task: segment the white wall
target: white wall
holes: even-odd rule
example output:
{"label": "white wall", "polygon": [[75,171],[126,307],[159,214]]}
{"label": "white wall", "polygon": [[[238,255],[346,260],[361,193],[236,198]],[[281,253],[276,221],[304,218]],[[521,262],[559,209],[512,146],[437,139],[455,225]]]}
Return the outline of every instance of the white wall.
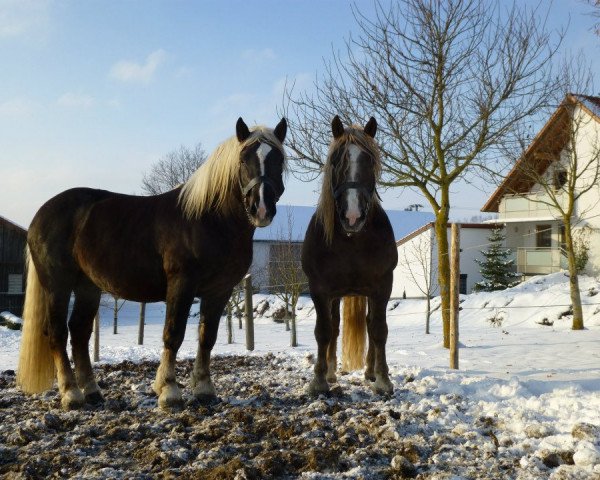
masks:
{"label": "white wall", "polygon": [[[398,265],[394,271],[394,282],[392,292],[392,298],[402,298],[404,290],[407,298],[423,298],[427,290],[425,284],[425,271],[423,265],[423,259],[428,259],[431,265],[432,289],[432,295],[439,295],[439,290],[437,277],[438,267],[437,245],[433,227],[428,229],[398,247]],[[467,293],[471,293],[475,283],[483,279],[479,271],[480,267],[474,259],[484,259],[481,250],[487,250],[488,238],[491,232],[491,228],[481,226],[476,228],[466,227],[460,229],[460,274],[467,274]],[[451,237],[451,230],[449,227],[448,232],[449,242]]]}
{"label": "white wall", "polygon": [[437,283],[437,279],[433,277],[435,269],[432,269],[432,260],[432,242],[433,228],[429,228],[398,247],[398,264],[394,272],[394,279],[391,296],[393,298],[402,298],[405,291],[407,298],[421,298],[425,297],[428,290],[426,284],[427,277],[431,274],[431,291],[434,296],[438,292]]}
{"label": "white wall", "polygon": [[[577,203],[575,212],[579,220],[575,226],[575,229],[585,228],[590,247],[588,263],[586,267],[586,274],[595,275],[600,275],[600,185],[597,181],[588,192],[582,194]],[[590,184],[593,180],[600,157],[600,122],[583,111],[579,111],[577,117],[577,158],[580,169],[589,166],[581,181],[583,188]],[[594,165],[589,165],[591,161]]]}
{"label": "white wall", "polygon": [[270,242],[266,241],[253,241],[253,260],[250,268],[250,272],[252,275],[252,281],[253,287],[262,289],[261,287],[268,284],[269,276],[268,269],[270,249]]}

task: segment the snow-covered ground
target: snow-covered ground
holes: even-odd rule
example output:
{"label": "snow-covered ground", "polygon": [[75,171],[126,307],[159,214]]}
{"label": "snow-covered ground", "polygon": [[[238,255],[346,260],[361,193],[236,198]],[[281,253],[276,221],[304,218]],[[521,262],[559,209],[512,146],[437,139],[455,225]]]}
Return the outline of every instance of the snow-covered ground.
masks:
{"label": "snow-covered ground", "polygon": [[[464,423],[464,416],[493,423],[496,432],[494,439],[495,448],[518,459],[523,473],[518,478],[600,478],[600,294],[600,281],[583,276],[580,280],[586,330],[573,332],[570,327],[568,279],[561,273],[534,278],[523,284],[502,292],[472,294],[461,298],[460,329],[460,367],[459,371],[447,369],[449,353],[443,348],[439,310],[431,317],[431,335],[424,334],[424,300],[390,301],[388,315],[389,334],[387,352],[391,376],[398,392],[393,401],[408,411],[430,412],[427,420],[460,435],[470,430]],[[281,323],[275,323],[271,317],[279,302],[272,297],[255,295],[255,305],[266,300],[270,305],[264,314],[255,319],[255,351],[246,352],[244,334],[234,318],[234,344],[227,344],[225,321],[221,323],[214,354],[260,356],[272,352],[285,363],[304,365],[308,375],[311,367],[305,358],[317,350],[313,332],[315,317],[310,299],[301,299],[298,309],[298,348],[289,348],[289,334]],[[108,297],[101,309],[100,360],[105,363],[159,359],[165,306],[161,304],[148,305],[146,311],[145,345],[137,346],[138,304],[126,302],[119,313],[118,335],[112,334],[112,310]],[[16,369],[20,333],[0,326],[0,370]],[[191,358],[195,356],[198,320],[191,316],[179,358]],[[549,470],[546,460],[552,452],[568,457],[574,464]],[[361,377],[358,372],[345,377],[351,383]],[[433,299],[433,308],[439,307],[439,299]],[[219,391],[219,377],[214,381]]]}

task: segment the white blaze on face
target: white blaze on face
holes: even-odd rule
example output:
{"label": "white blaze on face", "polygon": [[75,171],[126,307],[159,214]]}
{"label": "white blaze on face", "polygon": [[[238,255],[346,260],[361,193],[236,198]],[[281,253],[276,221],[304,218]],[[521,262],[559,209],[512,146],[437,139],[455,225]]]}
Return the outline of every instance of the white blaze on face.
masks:
{"label": "white blaze on face", "polygon": [[[265,175],[265,160],[272,148],[269,144],[262,143],[257,150],[257,156],[259,160],[260,168],[260,175],[263,176]],[[257,211],[258,216],[260,220],[264,220],[266,216],[266,206],[264,200],[264,183],[261,182],[259,189],[259,205]]]}
{"label": "white blaze on face", "polygon": [[[354,188],[350,188],[346,190],[346,199],[347,203],[346,218],[348,219],[350,227],[354,225],[361,214],[359,204],[359,200],[358,189]],[[358,159],[361,153],[361,149],[355,145],[350,145],[349,149],[349,176],[348,181],[353,182],[358,180]]]}

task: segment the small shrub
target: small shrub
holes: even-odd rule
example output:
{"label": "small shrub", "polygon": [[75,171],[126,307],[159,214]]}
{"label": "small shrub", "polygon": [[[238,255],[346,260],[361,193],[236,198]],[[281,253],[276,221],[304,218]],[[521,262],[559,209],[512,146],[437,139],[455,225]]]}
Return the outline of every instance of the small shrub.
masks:
{"label": "small shrub", "polygon": [[489,322],[491,326],[498,328],[502,326],[504,319],[504,312],[500,311],[499,312],[495,312],[491,317],[488,317],[487,321]]}

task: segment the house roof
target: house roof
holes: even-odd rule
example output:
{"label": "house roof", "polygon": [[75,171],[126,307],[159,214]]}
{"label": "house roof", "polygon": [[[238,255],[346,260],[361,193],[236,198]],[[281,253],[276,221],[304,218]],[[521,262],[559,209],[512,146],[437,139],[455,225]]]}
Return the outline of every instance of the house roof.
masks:
{"label": "house roof", "polygon": [[577,104],[593,118],[600,123],[600,98],[592,96],[575,94],[568,94],[563,101],[533,140],[525,152],[517,161],[500,185],[493,193],[480,211],[487,212],[498,212],[499,204],[502,197],[507,194],[528,192],[535,183],[534,179],[523,173],[525,168],[530,168],[534,167],[538,174],[542,174],[559,156],[568,140],[566,126],[569,120],[569,110],[564,106]]}
{"label": "house roof", "polygon": [[[401,238],[395,243],[399,246],[405,243],[426,231],[434,227],[434,222],[429,222]],[[460,223],[460,229],[486,229],[488,230],[504,226],[502,224],[494,223]],[[448,222],[448,229],[453,225],[453,222]]]}
{"label": "house roof", "polygon": [[24,235],[27,235],[27,230],[19,225],[6,218],[1,215],[0,216],[0,224],[2,224],[6,225],[10,228],[16,230]]}
{"label": "house roof", "polygon": [[[263,228],[256,228],[254,236],[254,241],[276,241],[284,239],[286,240],[290,239],[294,242],[302,242],[307,228],[311,218],[315,211],[315,207],[287,205],[278,205],[276,214],[270,226]],[[401,238],[419,226],[434,220],[434,213],[426,212],[391,210],[385,210],[388,216],[394,232],[395,238]],[[289,230],[288,216],[291,215],[291,235],[288,234]]]}

